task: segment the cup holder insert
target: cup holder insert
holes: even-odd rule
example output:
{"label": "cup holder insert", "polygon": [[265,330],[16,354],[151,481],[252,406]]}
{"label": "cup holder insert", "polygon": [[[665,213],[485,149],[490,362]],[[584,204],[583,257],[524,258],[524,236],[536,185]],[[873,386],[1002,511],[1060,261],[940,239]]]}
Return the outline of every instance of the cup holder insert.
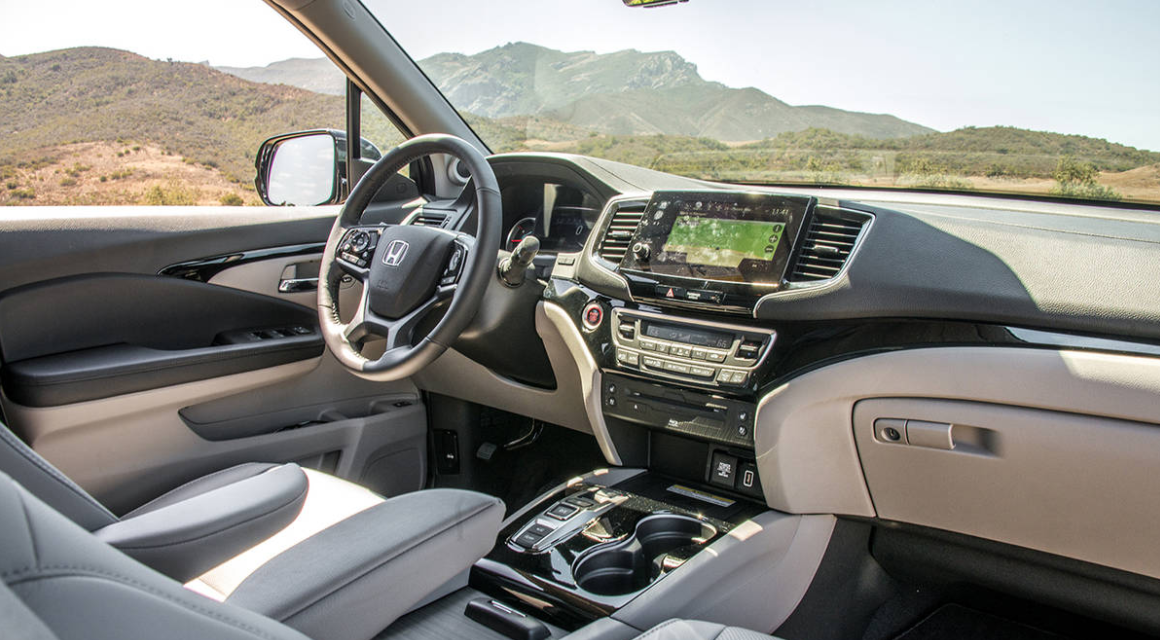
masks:
{"label": "cup holder insert", "polygon": [[576,561],[573,568],[573,576],[578,586],[591,593],[601,595],[623,595],[642,590],[665,573],[665,559],[671,557],[680,563],[692,555],[717,534],[717,529],[709,524],[688,516],[663,514],[648,516],[639,521],[632,536],[625,540],[596,547]]}

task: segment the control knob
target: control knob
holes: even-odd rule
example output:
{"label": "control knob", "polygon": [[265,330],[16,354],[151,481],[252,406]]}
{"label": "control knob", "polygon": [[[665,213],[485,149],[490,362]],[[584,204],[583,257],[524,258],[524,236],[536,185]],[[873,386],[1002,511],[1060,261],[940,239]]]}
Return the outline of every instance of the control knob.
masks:
{"label": "control knob", "polygon": [[650,256],[650,246],[642,242],[635,242],[631,249],[635,257],[640,261],[647,261]]}

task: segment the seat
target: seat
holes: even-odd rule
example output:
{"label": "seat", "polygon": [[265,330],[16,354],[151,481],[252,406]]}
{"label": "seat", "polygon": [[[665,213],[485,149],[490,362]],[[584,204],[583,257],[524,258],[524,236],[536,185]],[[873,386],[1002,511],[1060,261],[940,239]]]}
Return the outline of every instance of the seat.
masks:
{"label": "seat", "polygon": [[190,481],[137,508],[119,518],[0,424],[0,469],[72,521],[140,561],[208,595],[223,599],[253,570],[283,550],[341,520],[383,501],[382,497],[352,483],[291,464],[243,463]]}
{"label": "seat", "polygon": [[[0,472],[0,626],[6,636],[31,640],[115,640],[164,636],[173,640],[308,640],[308,636],[280,622],[228,602],[217,602],[183,588],[180,584],[119,552],[53,509]],[[638,636],[636,640],[772,640],[770,635],[710,622],[675,619],[664,622]],[[341,627],[329,626],[310,636],[317,640],[348,637]],[[357,617],[359,611],[336,603],[346,618]]]}
{"label": "seat", "polygon": [[635,640],[778,640],[772,636],[739,627],[732,627],[717,623],[693,620],[671,619],[653,627],[637,637]]}
{"label": "seat", "polygon": [[27,491],[101,542],[182,583],[191,591],[284,621],[296,629],[322,633],[335,640],[365,640],[465,571],[492,548],[505,509],[501,500],[474,492],[451,490],[425,490],[388,499],[341,479],[292,464],[246,463],[198,478],[118,518],[0,424],[0,468]]}

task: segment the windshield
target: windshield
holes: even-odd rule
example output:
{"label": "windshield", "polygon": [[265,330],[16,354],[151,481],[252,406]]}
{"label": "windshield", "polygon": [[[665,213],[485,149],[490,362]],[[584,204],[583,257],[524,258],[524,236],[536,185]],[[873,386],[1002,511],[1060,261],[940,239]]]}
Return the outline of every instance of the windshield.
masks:
{"label": "windshield", "polygon": [[881,3],[847,0],[790,3],[767,0],[696,0],[659,8],[629,8],[619,0],[517,0],[416,2],[365,0],[372,11],[494,152],[549,151],[596,156],[686,176],[738,183],[844,185],[1160,203],[1160,108],[1160,45],[1152,30],[1160,21],[1160,4],[1152,0],[1091,2],[994,0],[965,3],[916,1]]}

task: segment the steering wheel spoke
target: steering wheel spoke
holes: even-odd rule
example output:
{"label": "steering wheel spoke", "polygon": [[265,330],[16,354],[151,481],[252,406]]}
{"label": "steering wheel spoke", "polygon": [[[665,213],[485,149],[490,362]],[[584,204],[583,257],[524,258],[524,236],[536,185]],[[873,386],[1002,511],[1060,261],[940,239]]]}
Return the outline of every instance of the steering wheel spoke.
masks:
{"label": "steering wheel spoke", "polygon": [[[480,151],[454,136],[431,134],[409,140],[384,155],[363,177],[351,192],[332,229],[320,268],[318,299],[319,318],[327,345],[339,362],[361,377],[380,381],[405,379],[435,359],[460,335],[474,317],[493,278],[499,245],[502,203],[494,172]],[[433,226],[406,224],[389,226],[361,224],[362,215],[385,183],[410,162],[432,154],[446,154],[459,158],[469,170],[471,179],[454,203],[439,202],[450,208],[448,220],[476,219],[475,236]],[[352,320],[343,324],[337,312],[339,280],[348,275],[361,281],[363,292]],[[373,338],[386,339],[384,354],[373,360],[362,356],[364,343]],[[438,310],[442,316],[425,324],[424,320]]]}
{"label": "steering wheel spoke", "polygon": [[383,318],[369,308],[368,296],[365,290],[355,315],[343,330],[343,337],[353,345],[360,346],[368,339],[376,337],[386,339],[386,351],[411,346],[415,329],[436,305],[454,294],[455,284],[448,287],[441,287],[425,301],[402,317],[395,319]]}

